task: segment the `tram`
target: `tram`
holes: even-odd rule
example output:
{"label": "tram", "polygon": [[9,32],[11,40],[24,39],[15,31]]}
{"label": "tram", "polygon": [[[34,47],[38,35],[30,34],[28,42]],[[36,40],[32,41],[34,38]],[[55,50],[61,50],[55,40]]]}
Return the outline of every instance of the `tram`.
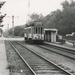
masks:
{"label": "tram", "polygon": [[36,22],[38,21],[34,22],[33,22],[26,26],[25,29],[24,37],[25,41],[32,42],[30,43],[34,42],[39,43],[43,43],[44,41],[44,30],[42,22]]}

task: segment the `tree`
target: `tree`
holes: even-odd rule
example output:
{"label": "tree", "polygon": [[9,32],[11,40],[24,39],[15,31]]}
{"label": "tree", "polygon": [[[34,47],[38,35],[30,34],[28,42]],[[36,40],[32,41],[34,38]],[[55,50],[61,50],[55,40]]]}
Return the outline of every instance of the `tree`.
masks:
{"label": "tree", "polygon": [[45,19],[45,23],[44,26],[50,28],[57,28],[58,29],[58,33],[61,34],[65,35],[65,34],[74,32],[75,30],[75,1],[71,0],[71,3],[70,3],[66,0],[65,1],[61,3],[61,4],[63,8],[62,10],[57,10],[50,13],[52,14],[48,14],[44,19]]}
{"label": "tree", "polygon": [[9,35],[12,35],[12,32],[13,28],[10,28],[8,32]]}
{"label": "tree", "polygon": [[68,1],[67,2],[68,4],[67,5],[65,1],[62,6],[63,6],[62,17],[63,15],[63,22],[62,23],[64,28],[66,25],[67,30],[65,31],[68,33],[72,33],[75,29],[75,2],[72,0],[71,1],[71,3],[68,3]]}
{"label": "tree", "polygon": [[3,15],[1,15],[0,18],[0,23],[4,22],[3,21],[3,18],[7,15],[5,14]]}
{"label": "tree", "polygon": [[[57,9],[56,11],[53,11],[49,14],[47,16],[43,17],[42,14],[38,15],[39,14],[34,13],[31,15],[30,16],[31,20],[30,23],[32,24],[33,21],[41,21],[46,29],[46,27],[49,28],[54,28],[58,29],[58,33],[62,35],[66,35],[64,34],[75,32],[75,1],[71,0],[70,4],[67,0],[65,0],[65,1],[61,3],[61,4],[63,8],[62,10]],[[25,25],[28,26],[28,23]],[[21,29],[17,30],[16,32],[20,30]],[[24,32],[20,32],[20,34],[22,33]],[[21,31],[23,31],[22,29]]]}
{"label": "tree", "polygon": [[0,32],[3,33],[3,31],[0,27]]}
{"label": "tree", "polygon": [[30,19],[32,19],[25,24],[26,27],[30,25],[32,25],[36,22],[38,22],[36,21],[40,22],[38,21],[43,22],[43,18],[44,18],[42,14],[39,15],[35,13],[34,13],[30,15]]}
{"label": "tree", "polygon": [[24,37],[24,34],[25,30],[23,29],[19,34],[19,36]]}
{"label": "tree", "polygon": [[[14,36],[23,36],[24,34],[24,27],[26,26],[23,25],[21,26],[15,26],[14,29]],[[8,32],[11,37],[12,33],[13,28],[10,28]]]}
{"label": "tree", "polygon": [[43,15],[41,14],[39,15],[35,13],[34,13],[30,15],[31,21],[35,21],[43,18]]}
{"label": "tree", "polygon": [[[1,27],[3,27],[3,25],[1,25],[2,21],[3,23],[3,18],[7,15],[5,14],[3,15],[0,16],[0,28]],[[0,1],[0,10],[5,3],[5,1],[3,2]]]}
{"label": "tree", "polygon": [[2,8],[2,7],[6,2],[5,1],[1,2],[3,1],[0,1],[0,8]]}
{"label": "tree", "polygon": [[21,26],[16,26],[14,29],[14,34],[15,36],[19,36],[20,31],[21,31],[23,30],[19,27]]}

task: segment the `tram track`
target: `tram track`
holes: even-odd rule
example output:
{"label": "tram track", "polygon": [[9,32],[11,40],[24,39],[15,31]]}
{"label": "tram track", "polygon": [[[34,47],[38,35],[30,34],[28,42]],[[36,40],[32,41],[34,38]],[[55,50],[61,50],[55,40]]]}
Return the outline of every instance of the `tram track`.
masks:
{"label": "tram track", "polygon": [[75,50],[73,50],[62,47],[54,45],[44,43],[43,45],[33,44],[34,45],[45,50],[47,50],[55,53],[63,56],[69,58],[73,60],[75,60]]}
{"label": "tram track", "polygon": [[75,54],[75,49],[68,48],[68,46],[66,49],[66,46],[64,47],[54,45],[45,43],[43,44],[46,45],[48,48],[48,46],[55,49],[57,48],[58,50],[62,49],[60,50],[73,54]]}
{"label": "tram track", "polygon": [[68,49],[56,46],[47,44],[43,44],[45,45],[36,45],[39,47],[45,49],[49,51],[52,51],[53,52],[61,55],[69,58],[75,60],[75,51],[73,50]]}
{"label": "tram track", "polygon": [[36,74],[28,64],[26,61],[21,55],[11,42],[9,42],[9,43],[18,55],[23,62],[25,67],[25,71],[24,69],[25,73],[24,71],[25,75],[36,75]]}
{"label": "tram track", "polygon": [[[51,75],[52,74],[52,75],[72,75],[73,74],[68,71],[60,67],[60,66],[57,65],[51,61],[47,59],[48,59],[37,53],[32,51],[32,50],[19,43],[19,45],[22,45],[20,46],[20,49],[21,47],[26,48],[22,50],[25,50],[23,52],[25,51],[26,54],[23,53],[24,55],[22,55],[24,57],[24,59],[26,59],[27,62],[28,62],[28,63],[32,68],[35,71],[36,75],[39,75],[42,74],[42,75]],[[18,45],[17,46],[15,45],[17,49],[19,47]],[[30,53],[31,52],[31,54],[28,54],[27,51]],[[32,55],[30,56],[30,55]],[[36,55],[34,56],[34,55]],[[18,46],[18,47],[17,47]],[[20,50],[19,50],[20,51]],[[37,57],[36,57],[37,56]]]}

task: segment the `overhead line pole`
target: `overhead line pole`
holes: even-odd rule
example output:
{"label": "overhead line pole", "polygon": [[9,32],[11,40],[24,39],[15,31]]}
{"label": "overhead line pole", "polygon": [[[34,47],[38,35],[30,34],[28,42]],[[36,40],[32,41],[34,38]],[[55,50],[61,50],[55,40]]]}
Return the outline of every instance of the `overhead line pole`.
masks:
{"label": "overhead line pole", "polygon": [[14,37],[14,15],[12,15],[12,37]]}
{"label": "overhead line pole", "polygon": [[30,15],[30,0],[28,0],[28,15]]}
{"label": "overhead line pole", "polygon": [[27,19],[29,22],[30,12],[30,0],[28,0],[28,10]]}

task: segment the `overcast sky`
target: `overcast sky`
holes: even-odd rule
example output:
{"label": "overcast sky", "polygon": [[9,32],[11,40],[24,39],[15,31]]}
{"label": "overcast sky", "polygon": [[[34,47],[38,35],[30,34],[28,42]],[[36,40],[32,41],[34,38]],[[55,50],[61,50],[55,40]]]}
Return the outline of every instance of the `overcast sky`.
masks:
{"label": "overcast sky", "polygon": [[[17,25],[22,25],[26,23],[28,11],[28,1],[30,1],[30,9],[29,13],[31,14],[35,12],[35,13],[39,14],[43,14],[45,16],[53,11],[57,10],[58,9],[62,9],[61,3],[65,0],[3,0],[7,2],[3,5],[3,6],[1,10],[2,14],[6,14],[5,13],[8,15],[4,18],[3,24],[5,25],[4,28],[5,29],[9,23],[9,27],[12,27],[12,15],[16,16],[15,17],[14,22],[15,27]],[[0,0],[0,1],[4,1],[2,0]],[[67,0],[69,1],[71,0]]]}

